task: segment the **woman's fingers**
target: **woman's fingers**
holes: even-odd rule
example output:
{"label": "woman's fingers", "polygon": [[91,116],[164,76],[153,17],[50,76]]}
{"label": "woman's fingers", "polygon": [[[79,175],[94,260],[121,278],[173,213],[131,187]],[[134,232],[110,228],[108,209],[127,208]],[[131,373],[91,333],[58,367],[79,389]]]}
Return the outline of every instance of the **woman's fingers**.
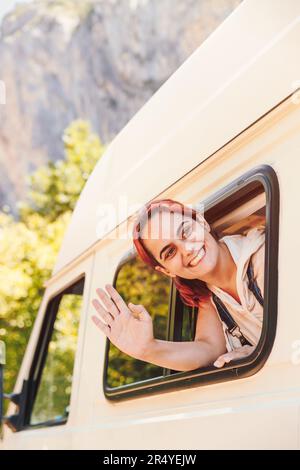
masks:
{"label": "woman's fingers", "polygon": [[[119,318],[122,324],[124,319],[127,320],[130,315],[130,311],[126,304],[122,298],[114,288],[110,285],[106,285],[107,292],[100,288],[96,289],[97,294],[102,303],[102,305],[98,299],[93,299],[92,303],[95,308],[97,313],[99,316],[92,316],[92,320],[100,330],[104,332],[110,340],[112,333],[115,334],[115,330],[120,324]],[[121,317],[120,315],[121,311],[122,313]]]}
{"label": "woman's fingers", "polygon": [[120,311],[128,312],[129,310],[126,303],[117,291],[112,285],[108,284],[105,287],[108,293],[111,297],[116,305]]}
{"label": "woman's fingers", "polygon": [[134,317],[138,319],[144,321],[150,320],[151,322],[151,317],[143,305],[141,305],[137,304],[137,305],[130,302],[128,305],[128,306],[133,313]]}
{"label": "woman's fingers", "polygon": [[103,289],[99,288],[95,290],[96,291],[99,297],[113,318],[114,318],[119,315],[120,312],[119,311],[116,305]]}
{"label": "woman's fingers", "polygon": [[98,328],[105,333],[108,338],[110,337],[110,331],[111,331],[109,326],[104,324],[99,318],[93,315],[92,318],[93,321]]}
{"label": "woman's fingers", "polygon": [[[107,285],[106,288],[108,293],[103,290],[104,289],[98,288],[96,290],[97,294],[102,303],[102,305],[99,300],[94,298],[92,301],[93,306],[95,307],[96,311],[101,319],[101,324],[97,316],[95,316],[91,319],[103,330],[102,326],[105,322],[109,328],[109,331],[110,332],[115,320],[120,314],[121,308],[123,315],[130,311],[121,296],[117,292],[111,285]],[[108,330],[105,328],[105,332],[107,335]],[[98,319],[98,323],[96,323],[95,319]],[[112,297],[114,300],[113,302]]]}
{"label": "woman's fingers", "polygon": [[216,367],[220,368],[224,366],[225,362],[224,357],[222,356],[220,356],[214,363],[213,365]]}
{"label": "woman's fingers", "polygon": [[93,299],[92,302],[92,303],[100,317],[109,325],[112,323],[113,319],[114,319],[112,315],[103,308],[100,303],[97,299]]}
{"label": "woman's fingers", "polygon": [[[214,366],[217,367],[223,367],[225,363],[228,363],[235,358],[237,358],[237,356],[235,352],[233,351],[222,355],[215,361]],[[238,357],[240,357],[239,355]]]}
{"label": "woman's fingers", "polygon": [[217,367],[223,367],[225,363],[228,363],[236,357],[231,353],[228,353],[221,356],[215,361],[214,366]]}
{"label": "woman's fingers", "polygon": [[246,357],[251,354],[254,349],[253,345],[252,347],[247,345],[232,351],[228,353],[226,353],[222,355],[214,362],[214,366],[217,367],[223,367],[225,363],[228,363],[233,360],[241,358]]}

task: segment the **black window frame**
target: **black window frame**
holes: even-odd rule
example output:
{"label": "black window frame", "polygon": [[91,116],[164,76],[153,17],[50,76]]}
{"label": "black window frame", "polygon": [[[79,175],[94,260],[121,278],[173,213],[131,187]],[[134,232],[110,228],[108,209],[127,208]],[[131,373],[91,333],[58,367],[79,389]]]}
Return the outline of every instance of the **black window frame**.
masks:
{"label": "black window frame", "polygon": [[81,290],[82,299],[84,296],[84,292],[86,277],[84,272],[49,297],[39,334],[32,361],[29,374],[28,379],[23,381],[22,389],[20,393],[9,398],[18,406],[18,412],[14,415],[7,417],[5,423],[15,432],[62,425],[66,424],[68,420],[68,416],[60,420],[50,420],[34,424],[30,423],[31,416],[36,396],[38,391],[48,352],[48,347],[52,337],[55,322],[59,308],[60,302],[64,295],[69,293],[70,289],[76,288]]}
{"label": "black window frame", "polygon": [[[191,387],[198,387],[202,385],[215,384],[252,376],[258,372],[264,365],[272,349],[276,335],[278,300],[278,265],[280,197],[279,182],[275,170],[269,165],[260,165],[242,175],[207,199],[203,202],[205,213],[226,199],[245,188],[251,183],[256,181],[262,184],[266,198],[265,264],[264,269],[264,318],[261,336],[257,346],[252,354],[245,358],[233,361],[221,369],[217,369],[212,366],[183,372],[169,373],[164,376],[117,387],[112,389],[106,386],[106,373],[108,365],[109,339],[106,339],[106,343],[103,376],[103,393],[108,400],[117,401],[127,399],[132,399],[147,395],[166,393],[170,391],[185,389]],[[172,322],[175,317],[175,312],[178,297],[172,290],[173,300],[169,314],[169,340],[177,340],[171,335],[172,327]],[[117,267],[114,279],[114,284],[119,271],[128,258],[124,256]]]}

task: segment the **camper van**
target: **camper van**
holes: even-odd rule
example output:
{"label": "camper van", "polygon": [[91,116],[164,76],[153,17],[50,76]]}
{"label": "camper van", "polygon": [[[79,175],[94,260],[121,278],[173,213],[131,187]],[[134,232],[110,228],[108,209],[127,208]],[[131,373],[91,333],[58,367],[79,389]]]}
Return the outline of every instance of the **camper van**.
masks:
{"label": "camper van", "polygon": [[[43,297],[4,421],[1,448],[6,449],[300,449],[300,314],[298,301],[300,254],[299,182],[300,168],[300,0],[245,0],[208,38],[164,84],[114,139],[88,180],[76,205],[51,277],[46,283]],[[254,352],[245,358],[235,360],[219,368],[213,366],[187,371],[172,370],[134,359],[118,350],[92,323],[92,302],[98,288],[112,283],[126,302],[136,302],[146,306],[153,319],[155,338],[171,341],[193,341],[197,311],[183,304],[171,279],[150,269],[139,260],[133,246],[130,229],[140,206],[159,198],[169,198],[203,209],[207,220],[219,236],[246,234],[255,227],[263,227],[265,231],[264,300],[262,333]],[[104,217],[105,208],[118,217]]]}

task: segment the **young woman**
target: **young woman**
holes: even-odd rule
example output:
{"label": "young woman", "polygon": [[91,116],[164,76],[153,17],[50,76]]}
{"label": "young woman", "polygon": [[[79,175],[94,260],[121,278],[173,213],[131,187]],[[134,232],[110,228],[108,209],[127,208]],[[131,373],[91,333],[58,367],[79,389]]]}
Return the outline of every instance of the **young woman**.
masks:
{"label": "young woman", "polygon": [[137,252],[143,261],[158,271],[172,278],[184,303],[198,308],[196,328],[194,341],[176,342],[154,339],[152,320],[150,315],[142,305],[126,304],[112,285],[106,285],[106,291],[100,288],[96,290],[102,304],[96,298],[92,301],[97,313],[92,318],[97,327],[123,352],[141,360],[174,370],[186,371],[211,365],[221,367],[232,360],[247,356],[255,349],[261,334],[263,316],[264,260],[264,248],[265,238],[263,229],[252,229],[245,235],[232,235],[218,239],[207,222],[199,212],[176,201],[168,199],[152,201],[141,210],[133,227],[133,241]]}

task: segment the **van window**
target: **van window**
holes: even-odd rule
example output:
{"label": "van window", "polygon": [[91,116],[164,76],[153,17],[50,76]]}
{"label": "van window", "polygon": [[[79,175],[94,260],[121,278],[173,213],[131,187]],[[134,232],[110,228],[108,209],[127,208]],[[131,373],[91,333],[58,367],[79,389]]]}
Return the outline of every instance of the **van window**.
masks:
{"label": "van window", "polygon": [[[159,368],[150,364],[138,365],[140,361],[124,357],[111,344],[107,350],[105,369],[109,371],[104,377],[104,392],[107,398],[114,400],[129,398],[143,394],[159,393],[163,390],[182,388],[236,379],[252,375],[262,367],[272,348],[276,332],[277,312],[277,284],[279,201],[279,188],[276,173],[271,167],[264,165],[252,170],[239,178],[204,201],[195,201],[194,206],[204,206],[204,216],[218,238],[228,235],[247,235],[250,230],[256,228],[261,229],[265,235],[265,264],[263,268],[263,315],[262,328],[256,349],[248,357],[235,360],[221,368],[211,366],[186,372]],[[135,258],[117,271],[115,286],[126,302],[136,302],[144,305],[151,315],[157,315],[157,304],[164,305],[163,316],[164,331],[160,330],[163,335],[153,334],[157,338],[172,341],[193,341],[195,337],[198,309],[184,305],[173,283],[169,286],[167,276],[159,278],[157,272],[146,266],[139,259]],[[155,279],[159,286],[165,285],[164,288],[152,286]],[[122,373],[120,373],[120,363],[122,367]],[[123,362],[119,360],[123,357]]]}
{"label": "van window", "polygon": [[83,279],[68,288],[50,301],[46,313],[32,372],[31,373],[32,377],[31,382],[31,393],[32,399],[29,425],[40,425],[43,423],[57,423],[65,422],[68,416],[71,393],[73,373],[79,323],[82,305],[82,299],[84,280]]}
{"label": "van window", "polygon": [[[147,266],[133,254],[129,255],[126,260],[120,265],[114,281],[114,285],[126,303],[131,302],[144,305],[152,317],[153,321],[154,336],[159,339],[166,339],[167,335],[170,288],[170,280],[165,276],[153,270]],[[135,359],[122,352],[115,346],[109,342],[107,377],[107,383],[108,387],[113,388],[163,375],[163,368],[158,366]]]}

